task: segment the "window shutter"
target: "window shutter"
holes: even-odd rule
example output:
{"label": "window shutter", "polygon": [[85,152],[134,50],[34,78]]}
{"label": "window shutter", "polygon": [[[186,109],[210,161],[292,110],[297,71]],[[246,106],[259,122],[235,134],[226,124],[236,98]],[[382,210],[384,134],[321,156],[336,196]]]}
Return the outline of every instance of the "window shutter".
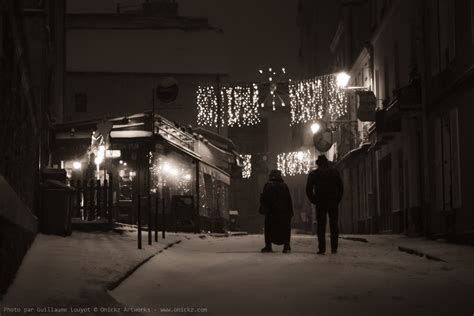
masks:
{"label": "window shutter", "polygon": [[442,175],[443,171],[442,160],[442,145],[441,137],[442,133],[441,124],[441,118],[436,118],[434,122],[434,173],[435,177],[434,181],[435,189],[434,206],[436,211],[442,211],[444,202],[443,199],[443,183],[442,179],[443,179]]}
{"label": "window shutter", "polygon": [[437,75],[440,71],[439,67],[440,67],[439,45],[438,32],[438,1],[427,1],[428,10],[429,14],[429,45],[430,53],[431,75],[433,76]]}
{"label": "window shutter", "polygon": [[471,0],[471,29],[472,43],[474,43],[474,0]]}
{"label": "window shutter", "polygon": [[461,190],[460,153],[459,141],[458,120],[458,109],[456,108],[450,111],[451,146],[452,162],[452,204],[454,209],[462,207]]}

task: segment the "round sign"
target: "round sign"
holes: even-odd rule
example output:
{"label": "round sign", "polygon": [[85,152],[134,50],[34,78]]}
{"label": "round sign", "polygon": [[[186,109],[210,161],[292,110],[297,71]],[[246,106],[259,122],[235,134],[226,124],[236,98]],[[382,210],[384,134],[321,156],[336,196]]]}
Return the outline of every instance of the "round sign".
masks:
{"label": "round sign", "polygon": [[327,131],[326,132],[315,134],[313,137],[313,143],[315,147],[319,152],[324,153],[328,151],[329,151],[333,144],[332,139],[332,133]]}
{"label": "round sign", "polygon": [[159,80],[157,85],[156,92],[157,99],[165,103],[169,103],[175,101],[177,97],[179,90],[178,83],[174,78],[168,77],[164,77]]}

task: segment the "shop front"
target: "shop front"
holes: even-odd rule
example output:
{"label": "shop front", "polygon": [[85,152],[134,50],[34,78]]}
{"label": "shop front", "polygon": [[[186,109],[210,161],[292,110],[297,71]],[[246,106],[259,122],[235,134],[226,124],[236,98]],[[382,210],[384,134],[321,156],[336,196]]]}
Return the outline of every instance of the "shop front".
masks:
{"label": "shop front", "polygon": [[150,112],[126,117],[59,126],[56,134],[51,167],[66,170],[68,177],[68,184],[77,188],[74,216],[77,221],[113,221],[134,224],[138,221],[138,209],[140,209],[141,221],[145,224],[158,225],[172,231],[222,231],[229,226],[229,194],[231,169],[239,168],[240,160],[238,153],[217,146],[190,128],[181,126],[156,115],[153,120]]}

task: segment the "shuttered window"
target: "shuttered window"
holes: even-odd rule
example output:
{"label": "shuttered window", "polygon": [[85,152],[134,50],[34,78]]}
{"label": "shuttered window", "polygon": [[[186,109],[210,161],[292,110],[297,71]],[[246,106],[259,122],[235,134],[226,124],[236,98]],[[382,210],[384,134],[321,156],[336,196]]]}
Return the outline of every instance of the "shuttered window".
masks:
{"label": "shuttered window", "polygon": [[459,136],[458,129],[458,112],[456,108],[435,120],[435,173],[436,177],[435,182],[435,204],[438,211],[446,211],[460,208],[462,206],[460,160]]}
{"label": "shuttered window", "polygon": [[471,0],[471,29],[472,43],[474,43],[474,0]]}

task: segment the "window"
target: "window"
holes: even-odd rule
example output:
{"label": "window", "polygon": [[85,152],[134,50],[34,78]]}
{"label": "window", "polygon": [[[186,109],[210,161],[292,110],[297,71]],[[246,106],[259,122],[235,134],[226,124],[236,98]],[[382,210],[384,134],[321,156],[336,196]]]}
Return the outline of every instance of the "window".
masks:
{"label": "window", "polygon": [[471,0],[471,29],[472,43],[474,43],[474,0]]}
{"label": "window", "polygon": [[435,203],[436,210],[441,211],[447,211],[460,208],[462,204],[461,193],[461,182],[459,146],[458,121],[458,109],[454,109],[435,120],[434,130],[435,134],[435,184],[436,188]]}
{"label": "window", "polygon": [[388,154],[387,156],[381,159],[379,164],[380,186],[380,211],[381,215],[380,230],[382,232],[387,232],[392,231],[392,191],[393,187],[392,180],[392,163],[391,154]]}
{"label": "window", "polygon": [[449,63],[453,61],[455,57],[456,52],[455,47],[455,2],[451,0],[439,0],[439,15],[440,33],[439,37],[440,43],[441,65],[441,69],[445,69]]}
{"label": "window", "polygon": [[390,98],[390,75],[389,60],[388,56],[385,56],[384,59],[384,83],[384,96],[385,102],[388,102]]}
{"label": "window", "polygon": [[75,111],[80,113],[84,113],[87,112],[87,94],[85,93],[76,93],[75,96]]}
{"label": "window", "polygon": [[375,85],[377,101],[377,106],[379,109],[380,105],[379,100],[381,99],[380,94],[380,78],[379,70],[376,70],[375,73]]}
{"label": "window", "polygon": [[394,63],[395,84],[395,89],[399,89],[400,87],[400,71],[399,52],[399,48],[398,43],[394,43],[393,51]]}
{"label": "window", "polygon": [[432,75],[436,75],[446,69],[449,64],[454,60],[456,53],[455,44],[455,2],[451,0],[428,1],[430,16],[430,31],[431,67]]}

